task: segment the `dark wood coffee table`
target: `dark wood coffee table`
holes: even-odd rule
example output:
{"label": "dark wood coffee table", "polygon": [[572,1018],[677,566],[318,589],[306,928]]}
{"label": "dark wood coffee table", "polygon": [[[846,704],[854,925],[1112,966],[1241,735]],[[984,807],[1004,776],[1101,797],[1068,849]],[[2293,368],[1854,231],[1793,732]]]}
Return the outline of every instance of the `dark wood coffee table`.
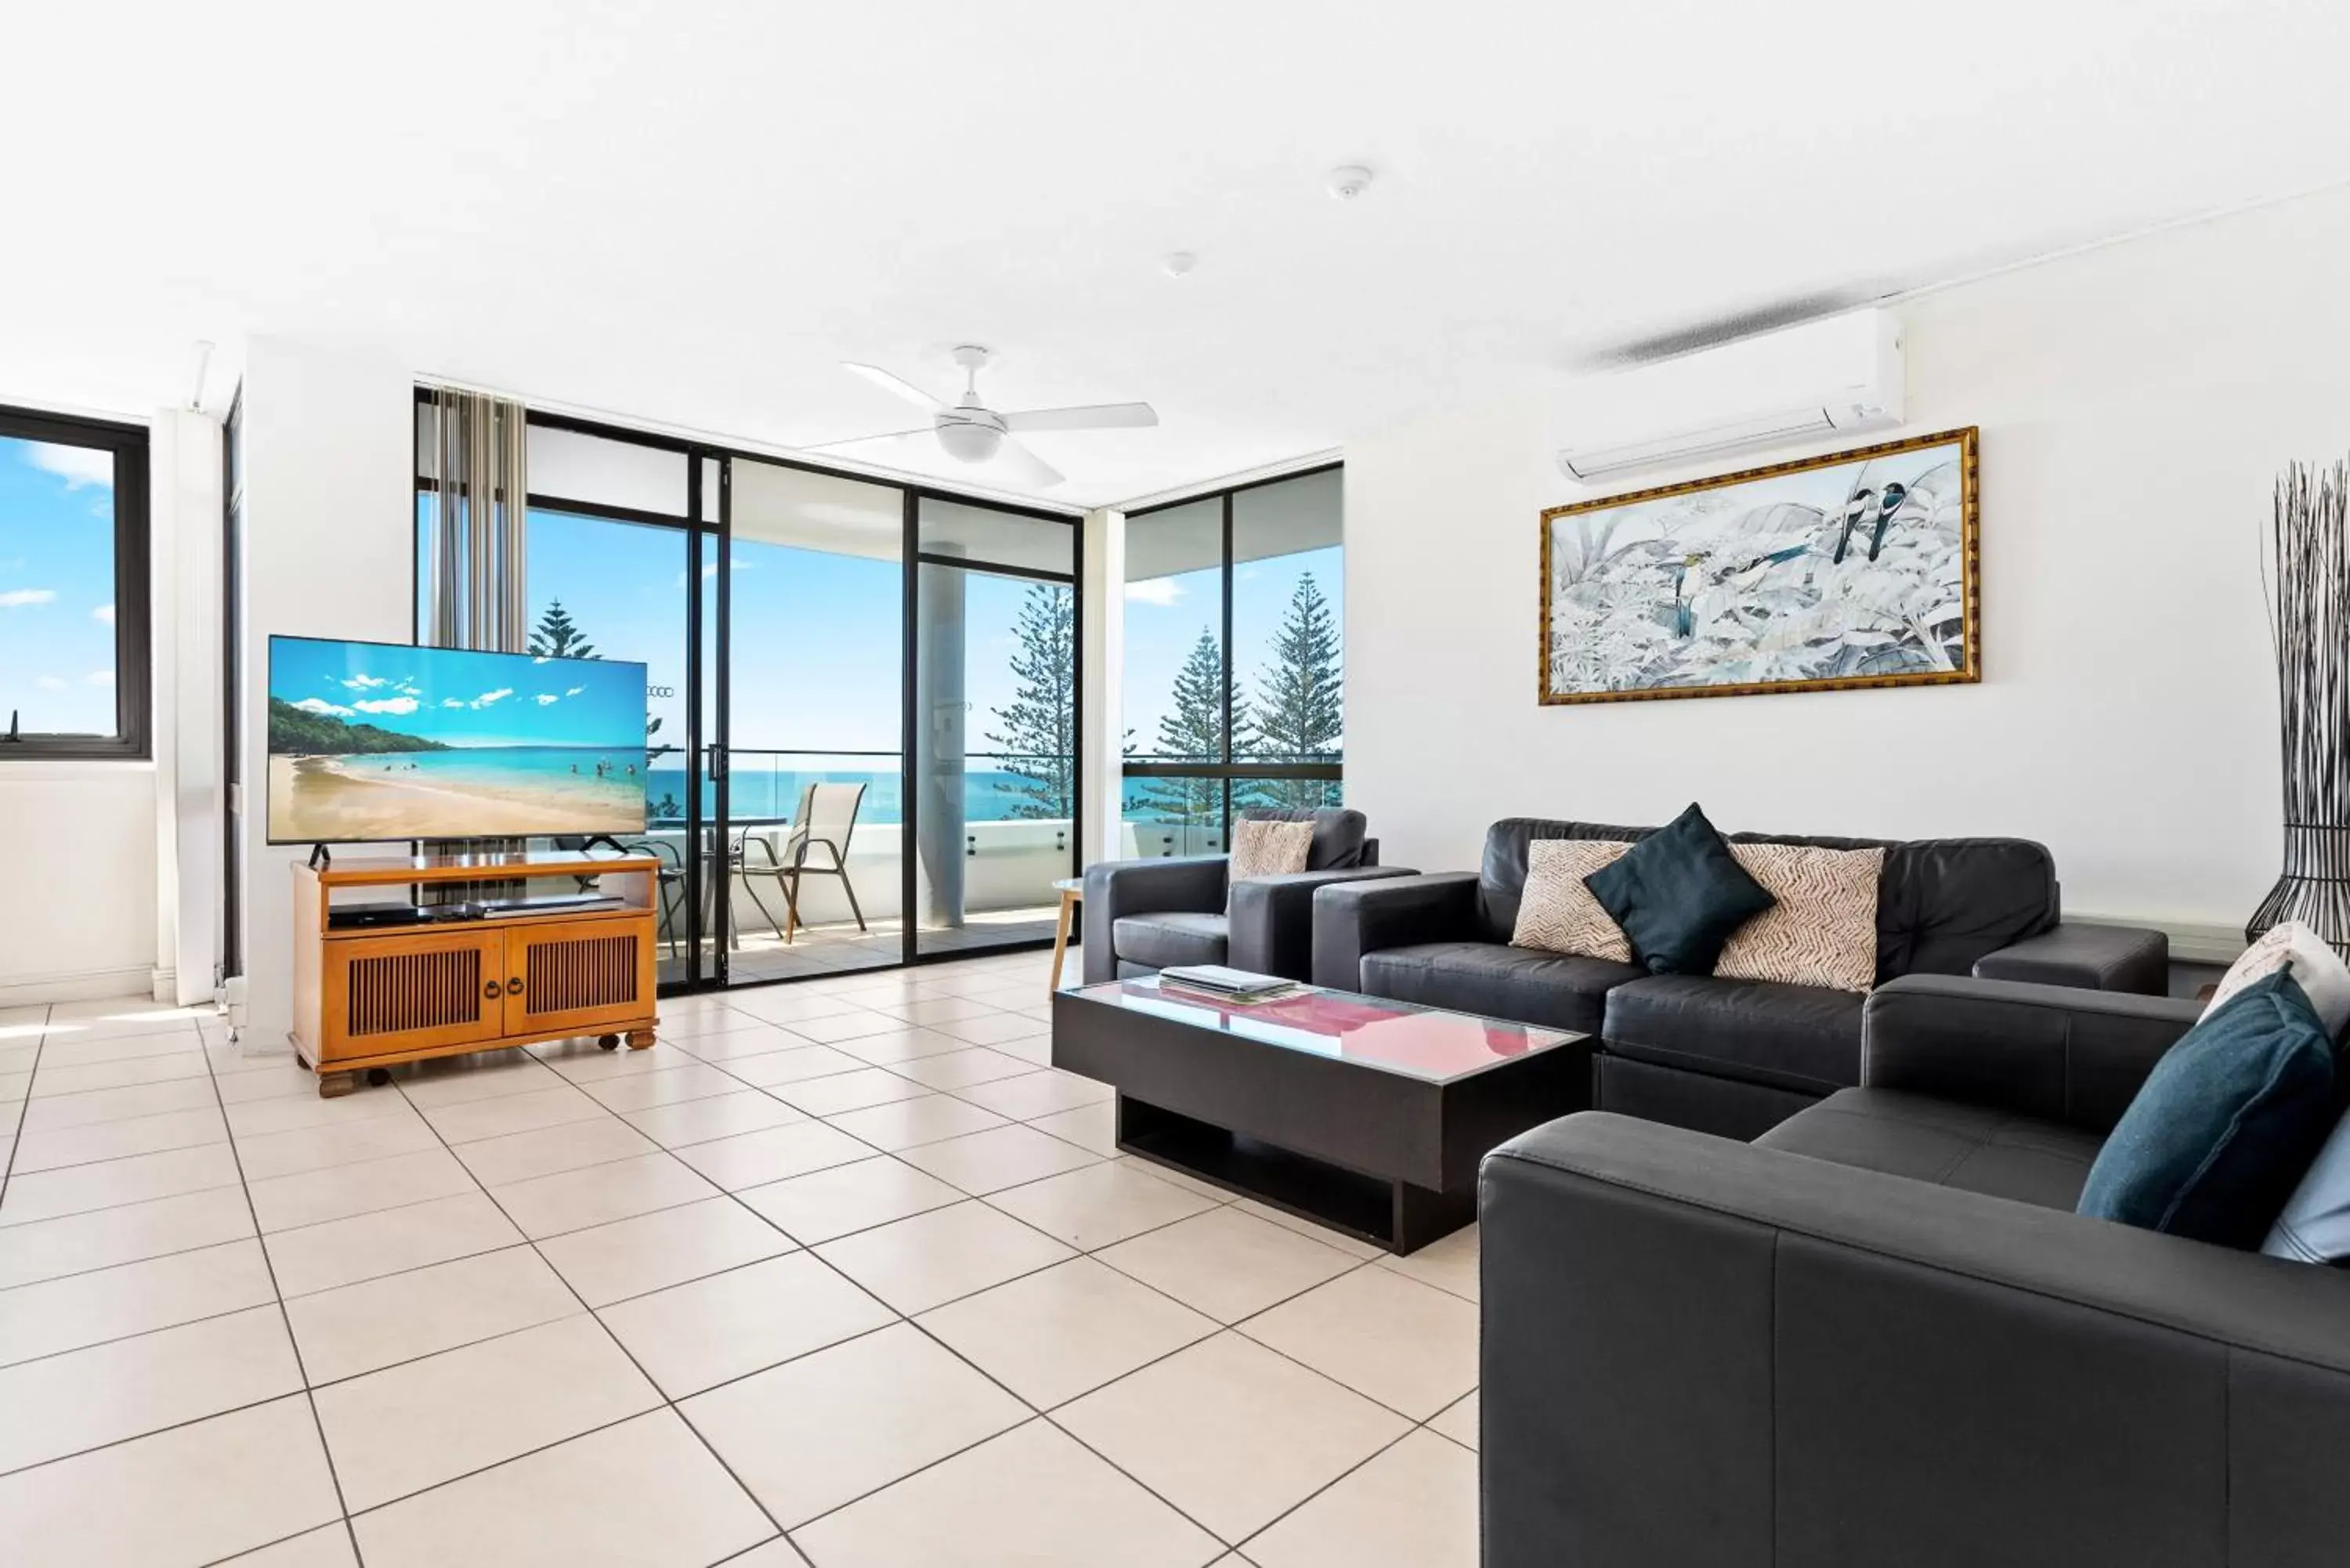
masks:
{"label": "dark wood coffee table", "polygon": [[1588,1036],[1326,989],[1268,1003],[1234,1006],[1160,989],[1154,976],[1055,992],[1053,1064],[1116,1086],[1119,1148],[1405,1254],[1474,1220],[1478,1162],[1513,1135],[1589,1105],[1590,1042]]}

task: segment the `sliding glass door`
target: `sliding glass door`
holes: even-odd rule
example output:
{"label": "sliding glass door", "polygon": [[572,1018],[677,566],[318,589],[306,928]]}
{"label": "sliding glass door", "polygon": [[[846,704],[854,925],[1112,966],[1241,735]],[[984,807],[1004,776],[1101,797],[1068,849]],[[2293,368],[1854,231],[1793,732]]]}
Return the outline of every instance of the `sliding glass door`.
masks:
{"label": "sliding glass door", "polygon": [[912,604],[916,856],[909,877],[917,956],[941,955],[1050,939],[1058,905],[1054,881],[1074,874],[1079,840],[1077,532],[1067,523],[924,496],[918,505],[918,563]]}
{"label": "sliding glass door", "polygon": [[905,957],[900,888],[905,837],[903,755],[904,493],[895,488],[741,457],[730,459],[725,561],[710,563],[712,580],[726,584],[723,837],[732,915],[725,976],[742,983],[897,964]]}
{"label": "sliding glass door", "polygon": [[[1052,938],[1055,880],[1078,867],[1078,528],[1075,518],[969,502],[701,445],[534,415],[530,431],[525,592],[533,655],[639,660],[649,668],[645,751],[648,826],[625,846],[661,860],[660,974],[664,987],[699,989],[830,974]],[[420,439],[418,640],[430,639],[432,479]]]}

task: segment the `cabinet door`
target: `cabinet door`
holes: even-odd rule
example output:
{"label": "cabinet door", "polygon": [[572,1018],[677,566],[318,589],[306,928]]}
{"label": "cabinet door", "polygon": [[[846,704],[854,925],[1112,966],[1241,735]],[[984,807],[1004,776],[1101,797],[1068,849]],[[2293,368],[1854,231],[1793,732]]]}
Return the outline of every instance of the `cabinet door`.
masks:
{"label": "cabinet door", "polygon": [[441,934],[343,939],[326,941],[322,1056],[328,1061],[464,1044],[496,1038],[504,1031],[503,995],[504,932],[474,929]]}
{"label": "cabinet door", "polygon": [[572,921],[505,931],[505,1031],[517,1035],[567,1032],[585,1035],[649,1023],[654,1011],[654,952],[650,920],[639,915],[619,919]]}

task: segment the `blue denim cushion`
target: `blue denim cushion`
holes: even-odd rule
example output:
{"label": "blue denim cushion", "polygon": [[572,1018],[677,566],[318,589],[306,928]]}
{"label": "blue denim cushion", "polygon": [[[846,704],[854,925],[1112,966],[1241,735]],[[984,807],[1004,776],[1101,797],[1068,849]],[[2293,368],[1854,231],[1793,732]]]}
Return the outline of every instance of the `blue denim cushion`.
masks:
{"label": "blue denim cushion", "polygon": [[1777,901],[1736,860],[1730,847],[1694,803],[1670,824],[1643,837],[1616,861],[1584,879],[1586,886],[1626,935],[1636,961],[1654,974],[1711,975],[1723,946],[1742,923]]}
{"label": "blue denim cushion", "polygon": [[2258,1248],[2334,1125],[2338,1110],[2333,1044],[2305,994],[2287,971],[2280,971],[2247,988],[2196,1024],[2162,1056],[2094,1161],[2076,1208],[2078,1213],[2241,1249]]}

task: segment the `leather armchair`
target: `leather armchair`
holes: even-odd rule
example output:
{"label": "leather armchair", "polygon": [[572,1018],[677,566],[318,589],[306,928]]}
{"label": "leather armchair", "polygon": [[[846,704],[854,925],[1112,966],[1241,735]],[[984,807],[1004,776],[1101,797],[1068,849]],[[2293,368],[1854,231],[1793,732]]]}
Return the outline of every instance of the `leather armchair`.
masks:
{"label": "leather armchair", "polygon": [[1082,959],[1084,981],[1090,984],[1177,963],[1213,963],[1302,981],[1311,978],[1316,895],[1323,889],[1369,880],[1409,878],[1409,868],[1377,866],[1377,839],[1366,839],[1359,865],[1245,880],[1228,888],[1226,856],[1104,862],[1087,868],[1082,901]]}
{"label": "leather armchair", "polygon": [[2012,1151],[2095,1147],[2158,1056],[2196,1015],[2194,1003],[2074,989],[1920,976],[1892,981],[1868,1005],[1866,1081],[1774,1129],[1762,1147],[1596,1112],[1553,1122],[1494,1151],[1481,1172],[1485,1568],[1772,1563],[1839,1568],[2085,1563],[2312,1565],[2339,1562],[2350,1535],[2350,1490],[2338,1484],[2339,1456],[2350,1451],[2350,1275],[2077,1217],[2057,1193],[2025,1201],[1998,1189],[2021,1166],[1968,1188],[1939,1162],[1908,1177],[1864,1163],[1887,1149],[1826,1129],[1874,1098],[1921,1138],[2002,1137]]}

